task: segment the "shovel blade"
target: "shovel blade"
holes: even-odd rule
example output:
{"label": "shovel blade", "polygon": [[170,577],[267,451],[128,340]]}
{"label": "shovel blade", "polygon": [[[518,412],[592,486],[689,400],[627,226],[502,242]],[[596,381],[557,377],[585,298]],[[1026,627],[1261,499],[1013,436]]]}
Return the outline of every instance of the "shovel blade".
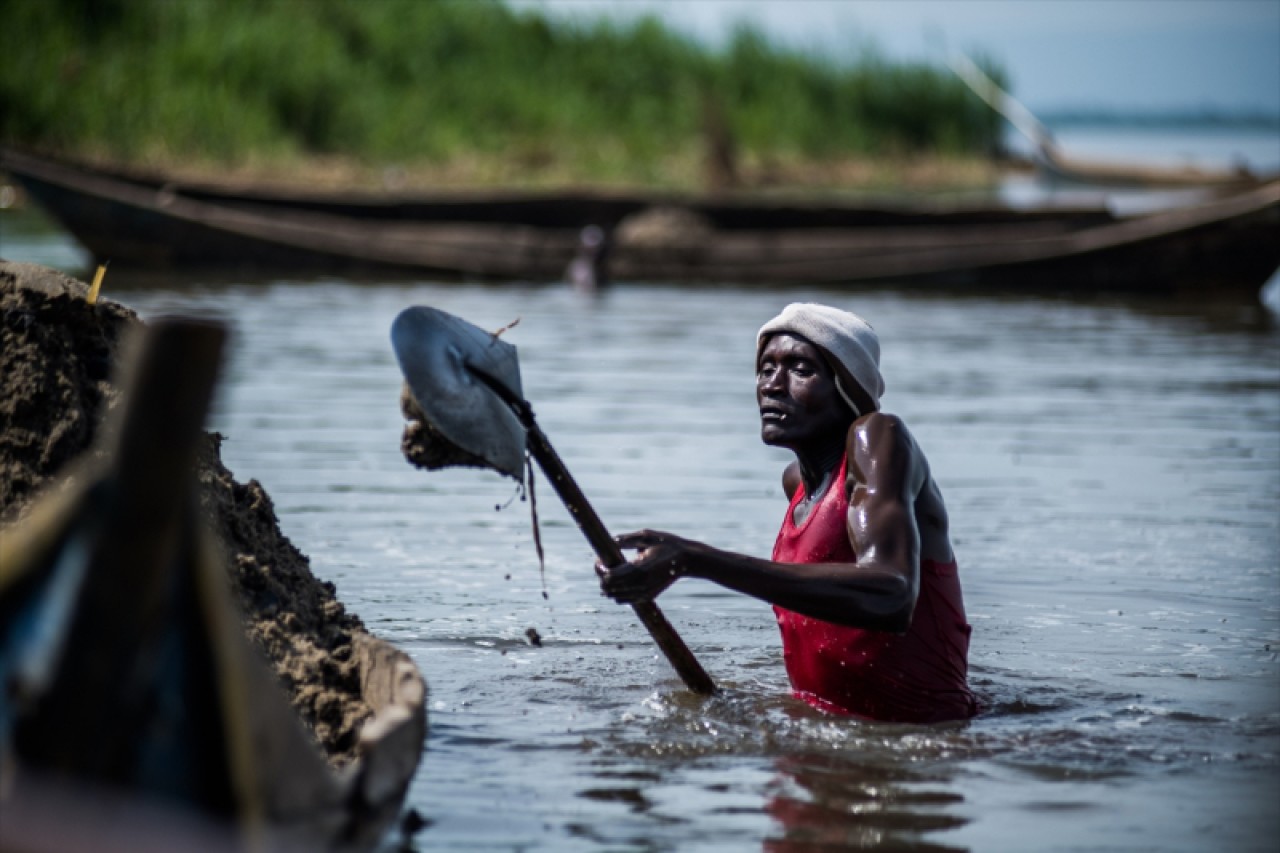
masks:
{"label": "shovel blade", "polygon": [[480,372],[499,382],[521,400],[523,395],[516,348],[492,334],[450,313],[424,306],[416,306],[403,310],[392,324],[391,341],[408,389],[431,428],[452,444],[499,472],[523,482],[526,441],[526,431],[508,405],[475,375]]}

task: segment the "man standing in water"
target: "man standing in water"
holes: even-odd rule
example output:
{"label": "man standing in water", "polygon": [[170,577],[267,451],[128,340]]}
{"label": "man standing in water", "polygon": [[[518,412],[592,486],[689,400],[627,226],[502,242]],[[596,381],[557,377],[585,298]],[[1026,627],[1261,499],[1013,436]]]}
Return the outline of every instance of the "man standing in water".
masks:
{"label": "man standing in water", "polygon": [[795,303],[762,327],[757,338],[757,395],[765,444],[791,449],[797,457],[783,473],[783,487],[790,500],[770,561],[725,551],[667,533],[647,530],[616,537],[620,547],[637,550],[635,560],[610,570],[597,567],[604,592],[621,604],[653,599],[681,577],[703,578],[773,604],[780,628],[787,672],[796,696],[825,711],[888,721],[925,723],[968,718],[977,710],[966,680],[969,634],[944,503],[925,457],[900,418],[879,412],[882,392],[877,334],[859,316],[827,306]]}

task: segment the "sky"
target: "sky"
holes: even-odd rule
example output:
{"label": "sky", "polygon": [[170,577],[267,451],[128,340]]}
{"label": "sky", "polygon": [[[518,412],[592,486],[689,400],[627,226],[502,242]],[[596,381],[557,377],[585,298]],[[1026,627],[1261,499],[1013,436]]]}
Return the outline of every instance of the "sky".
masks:
{"label": "sky", "polygon": [[1014,95],[1036,113],[1078,108],[1141,112],[1212,109],[1280,115],[1280,0],[541,0],[539,0],[507,0],[516,8],[541,8],[555,15],[632,17],[652,12],[677,29],[713,44],[721,43],[740,21],[750,21],[779,42],[840,57],[869,40],[888,58],[941,60],[947,51],[979,52],[993,58],[1009,73]]}

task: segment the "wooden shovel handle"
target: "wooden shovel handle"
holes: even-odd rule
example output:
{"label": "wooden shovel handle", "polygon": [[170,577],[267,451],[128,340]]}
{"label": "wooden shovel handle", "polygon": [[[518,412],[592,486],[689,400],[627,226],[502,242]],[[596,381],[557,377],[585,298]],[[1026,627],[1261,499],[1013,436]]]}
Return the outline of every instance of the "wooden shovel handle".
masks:
{"label": "wooden shovel handle", "polygon": [[[619,566],[626,562],[623,554],[537,423],[531,406],[494,377],[472,367],[472,374],[492,390],[507,404],[526,430],[528,450],[542,469],[604,566],[608,568]],[[690,690],[700,695],[711,695],[717,691],[714,683],[655,603],[650,601],[633,604],[632,608],[675,670]]]}
{"label": "wooden shovel handle", "polygon": [[[605,567],[609,568],[621,565],[626,561],[621,551],[534,419],[530,408],[525,404],[523,412],[517,412],[527,430],[528,447]],[[696,694],[711,695],[717,691],[714,683],[655,603],[650,601],[632,604],[632,608],[687,687]]]}

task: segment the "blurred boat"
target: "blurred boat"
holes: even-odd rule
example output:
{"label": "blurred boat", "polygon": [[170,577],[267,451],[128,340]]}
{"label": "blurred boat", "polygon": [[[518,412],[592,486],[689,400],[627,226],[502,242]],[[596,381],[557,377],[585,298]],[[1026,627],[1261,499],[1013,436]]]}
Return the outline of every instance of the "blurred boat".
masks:
{"label": "blurred boat", "polygon": [[1161,166],[1130,163],[1083,160],[1066,155],[1057,144],[1047,144],[1037,148],[1032,160],[1043,178],[1051,184],[1074,184],[1111,188],[1158,189],[1177,189],[1202,188],[1240,190],[1259,186],[1266,181],[1243,165],[1230,169],[1211,169],[1189,165],[1181,166]]}
{"label": "blurred boat", "polygon": [[970,89],[1030,141],[1033,147],[1031,162],[1042,177],[1050,184],[1075,184],[1113,188],[1176,189],[1196,188],[1241,190],[1256,187],[1280,177],[1276,174],[1265,179],[1242,165],[1229,169],[1214,169],[1192,166],[1165,166],[1083,160],[1064,154],[1051,132],[1033,113],[1008,93],[967,56],[955,53],[948,61],[952,69]]}
{"label": "blurred boat", "polygon": [[581,193],[460,195],[410,198],[372,195],[292,194],[229,190],[144,179],[5,150],[0,164],[98,258],[151,267],[427,276],[468,279],[559,281],[578,250],[580,228],[591,223],[606,229],[610,246],[608,276],[613,281],[697,281],[736,284],[889,284],[906,287],[986,286],[1027,291],[1165,290],[1209,287],[1257,289],[1280,265],[1280,181],[1210,198],[1198,204],[1120,219],[1105,208],[1042,208],[902,206],[865,207],[699,197]]}
{"label": "blurred boat", "polygon": [[[568,189],[543,191],[475,190],[419,194],[352,189],[318,190],[186,181],[152,171],[86,164],[9,148],[0,148],[0,171],[7,171],[22,183],[43,182],[75,192],[117,192],[127,188],[145,191],[165,202],[188,200],[249,212],[315,213],[347,219],[413,224],[455,223],[532,226],[541,229],[572,229],[575,246],[580,230],[593,224],[609,231],[631,216],[655,209],[681,209],[696,215],[712,227],[729,231],[965,224],[1051,223],[1071,227],[1099,224],[1115,219],[1106,208],[1097,206],[1074,207],[1059,205],[1036,209],[1015,209],[998,205],[962,206],[923,202],[885,206],[776,198],[745,198],[729,194],[692,196],[674,193]],[[62,209],[63,205],[45,203],[51,209]]]}
{"label": "blurred boat", "polygon": [[363,697],[374,713],[360,733],[357,760],[339,772],[327,766],[270,670],[250,646],[228,588],[226,570],[197,510],[195,462],[226,332],[219,324],[176,319],[156,322],[149,330],[110,440],[81,461],[21,522],[0,537],[0,730],[0,849],[31,851],[173,849],[226,850],[372,850],[398,813],[421,753],[425,731],[425,685],[409,657],[366,634],[353,643]]}

